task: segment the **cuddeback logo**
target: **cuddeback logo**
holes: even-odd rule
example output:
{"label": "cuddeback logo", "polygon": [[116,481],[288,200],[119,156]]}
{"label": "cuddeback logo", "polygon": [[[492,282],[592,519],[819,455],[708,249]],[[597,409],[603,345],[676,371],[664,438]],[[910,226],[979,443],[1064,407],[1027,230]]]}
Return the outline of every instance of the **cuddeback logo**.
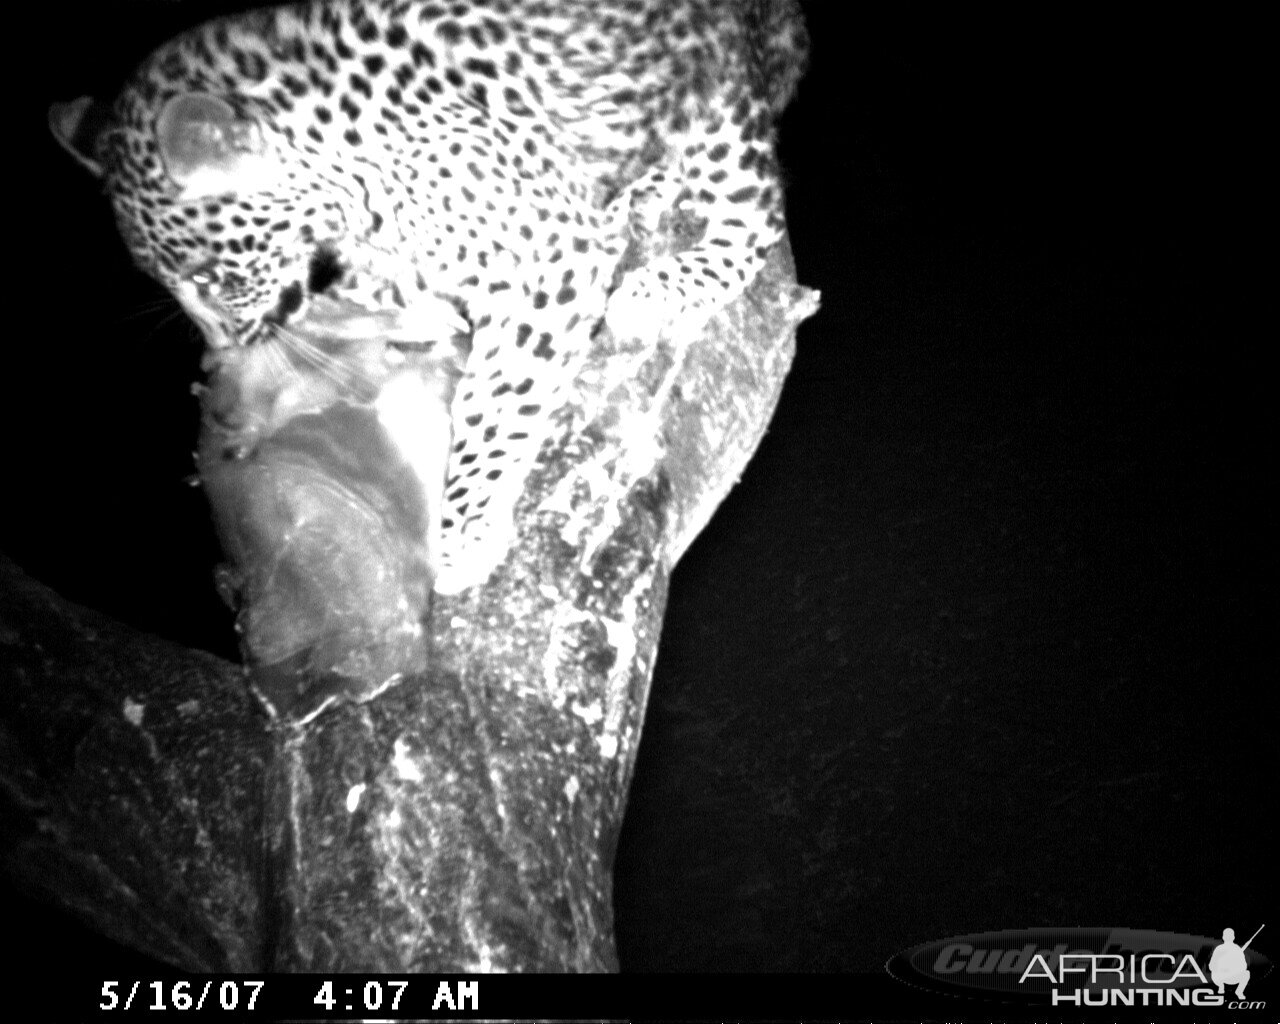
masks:
{"label": "cuddeback logo", "polygon": [[935,992],[1004,1001],[1076,1007],[1151,1006],[1181,1006],[1262,1009],[1267,1005],[1244,994],[1271,971],[1270,961],[1251,946],[1261,927],[1244,944],[1236,944],[1234,929],[1225,928],[1220,939],[1179,933],[1125,929],[1057,929],[1015,930],[960,936],[929,942],[896,955],[886,966],[889,973],[900,981]]}

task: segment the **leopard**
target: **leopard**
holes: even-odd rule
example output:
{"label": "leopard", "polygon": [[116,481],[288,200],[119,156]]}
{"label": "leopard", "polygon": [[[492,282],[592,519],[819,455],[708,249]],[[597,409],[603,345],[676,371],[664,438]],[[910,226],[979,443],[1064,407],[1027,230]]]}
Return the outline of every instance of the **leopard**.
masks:
{"label": "leopard", "polygon": [[[805,69],[808,42],[797,0],[309,0],[219,17],[178,35],[145,58],[110,102],[84,97],[50,109],[52,132],[102,183],[134,264],[168,290],[198,327],[212,362],[238,359],[257,368],[273,395],[319,392],[280,384],[326,310],[354,308],[391,323],[397,344],[441,345],[456,354],[448,387],[413,387],[375,358],[372,373],[409,464],[437,467],[422,482],[437,519],[431,555],[436,593],[456,593],[486,581],[511,548],[514,504],[600,330],[648,346],[703,323],[747,289],[785,229],[783,182],[775,150],[779,118]],[[702,230],[686,248],[623,269],[636,212],[655,204],[677,208]],[[365,345],[389,346],[387,331],[354,330]]]}

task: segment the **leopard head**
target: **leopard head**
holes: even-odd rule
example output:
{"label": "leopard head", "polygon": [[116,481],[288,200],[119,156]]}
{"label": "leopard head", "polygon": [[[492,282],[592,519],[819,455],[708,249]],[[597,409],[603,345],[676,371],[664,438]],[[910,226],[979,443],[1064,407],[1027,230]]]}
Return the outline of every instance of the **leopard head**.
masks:
{"label": "leopard head", "polygon": [[317,186],[317,173],[291,167],[284,139],[244,96],[161,86],[141,73],[109,109],[86,97],[51,108],[49,121],[55,137],[102,181],[111,200],[121,234],[138,266],[166,287],[200,327],[213,350],[270,339],[274,330],[303,315],[311,298],[332,286],[343,272],[337,254],[348,231],[342,209],[333,192]]}

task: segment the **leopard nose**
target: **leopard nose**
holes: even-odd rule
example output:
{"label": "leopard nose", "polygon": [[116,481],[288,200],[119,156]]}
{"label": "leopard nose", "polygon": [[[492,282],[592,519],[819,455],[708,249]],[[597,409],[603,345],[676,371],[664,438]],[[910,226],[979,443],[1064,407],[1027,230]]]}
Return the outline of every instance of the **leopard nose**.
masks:
{"label": "leopard nose", "polygon": [[303,303],[304,294],[303,285],[299,282],[295,281],[281,291],[279,306],[281,313],[286,317],[295,313],[300,309]]}
{"label": "leopard nose", "polygon": [[277,325],[283,325],[303,308],[305,295],[302,283],[296,281],[281,289],[277,303],[272,312],[267,315],[266,320]]}

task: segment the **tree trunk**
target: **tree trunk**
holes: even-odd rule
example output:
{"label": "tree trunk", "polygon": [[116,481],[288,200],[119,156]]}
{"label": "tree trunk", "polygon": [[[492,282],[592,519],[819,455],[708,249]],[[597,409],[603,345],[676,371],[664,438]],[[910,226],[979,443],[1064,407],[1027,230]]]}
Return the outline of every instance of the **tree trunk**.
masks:
{"label": "tree trunk", "polygon": [[[187,969],[222,971],[583,971],[616,969],[611,906],[611,866],[639,739],[672,567],[736,481],[766,428],[793,355],[795,326],[817,308],[816,294],[797,286],[785,241],[748,291],[683,346],[631,352],[603,332],[517,506],[518,541],[490,582],[453,596],[430,595],[402,545],[392,485],[355,481],[350,460],[319,457],[314,435],[354,453],[379,443],[367,414],[346,406],[315,419],[306,444],[265,446],[249,459],[219,459],[220,430],[206,425],[200,469],[235,568],[248,670],[128,629],[60,599],[0,562],[4,641],[3,774],[11,827],[5,867],[24,885],[132,947]],[[679,241],[679,225],[629,254],[633,263]]]}

